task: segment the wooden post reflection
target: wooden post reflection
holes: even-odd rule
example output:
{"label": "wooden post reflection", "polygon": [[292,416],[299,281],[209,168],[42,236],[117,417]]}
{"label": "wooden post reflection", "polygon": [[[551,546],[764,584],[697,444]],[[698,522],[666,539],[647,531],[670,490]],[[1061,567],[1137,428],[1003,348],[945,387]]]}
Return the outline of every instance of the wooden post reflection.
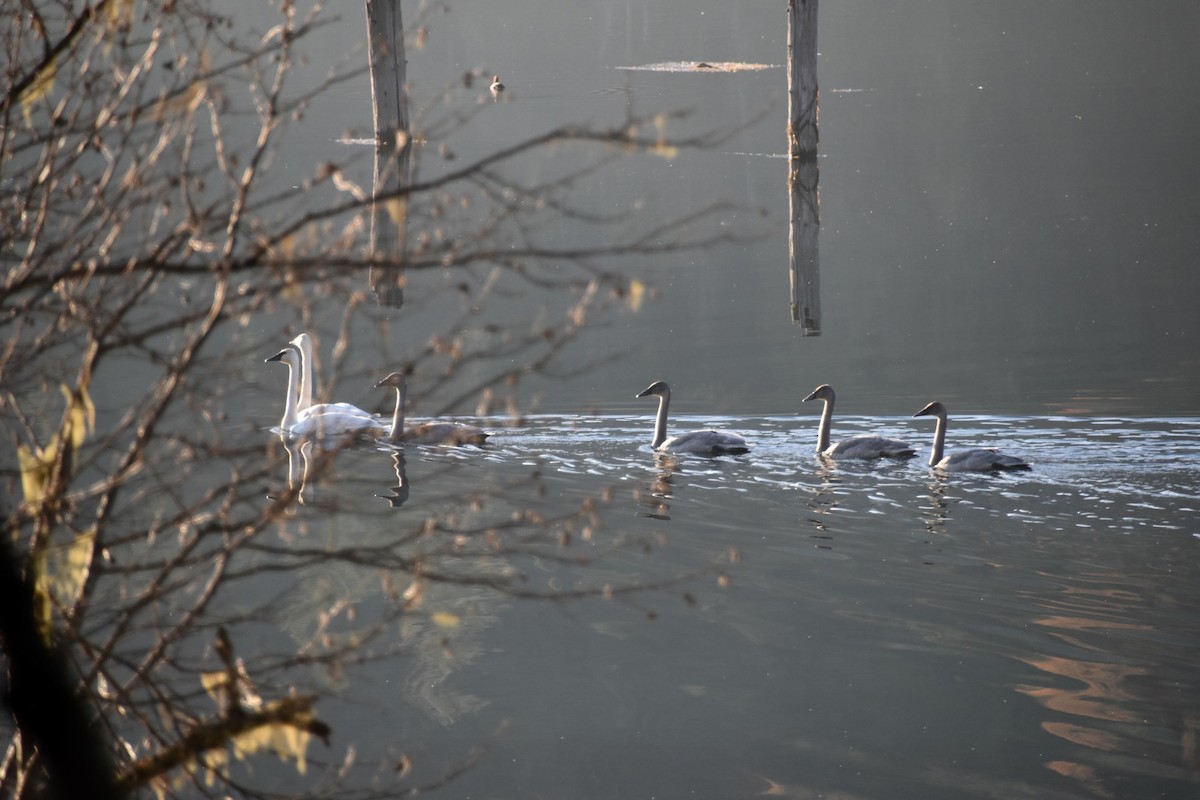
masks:
{"label": "wooden post reflection", "polygon": [[405,280],[403,265],[405,259],[408,206],[408,197],[402,192],[411,180],[411,138],[409,131],[404,34],[400,0],[366,0],[370,57],[370,70],[376,144],[373,195],[377,200],[372,203],[369,247],[373,265],[370,271],[370,283],[380,305],[398,308],[403,304]]}
{"label": "wooden post reflection", "polygon": [[820,290],[819,276],[820,268],[818,239],[820,225],[819,202],[819,168],[814,160],[801,161],[793,160],[790,164],[788,181],[790,214],[789,263],[791,310],[792,322],[802,325],[804,336],[818,336],[821,332]]}

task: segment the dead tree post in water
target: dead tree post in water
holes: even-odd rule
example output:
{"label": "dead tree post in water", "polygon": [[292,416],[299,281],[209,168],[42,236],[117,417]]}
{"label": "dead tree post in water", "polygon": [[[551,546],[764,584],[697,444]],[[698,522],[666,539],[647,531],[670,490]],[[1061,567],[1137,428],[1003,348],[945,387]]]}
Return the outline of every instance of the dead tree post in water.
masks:
{"label": "dead tree post in water", "polygon": [[408,202],[403,190],[410,178],[411,137],[409,132],[404,33],[400,0],[366,0],[366,6],[375,139],[374,197],[383,199],[372,204],[369,248],[372,260],[392,261],[393,267],[374,266],[371,271],[370,282],[381,306],[401,307],[405,278],[401,266],[405,256]]}
{"label": "dead tree post in water", "polygon": [[789,105],[788,128],[789,154],[791,159],[811,160],[816,158],[818,141],[818,89],[816,71],[818,0],[788,0],[788,49],[787,72],[789,88]]}
{"label": "dead tree post in water", "polygon": [[818,129],[818,91],[816,70],[818,0],[788,0],[788,53],[787,70],[789,93],[788,137],[790,162],[788,181],[790,215],[789,264],[792,321],[803,325],[804,336],[819,336],[821,328],[819,285],[819,169],[817,165]]}

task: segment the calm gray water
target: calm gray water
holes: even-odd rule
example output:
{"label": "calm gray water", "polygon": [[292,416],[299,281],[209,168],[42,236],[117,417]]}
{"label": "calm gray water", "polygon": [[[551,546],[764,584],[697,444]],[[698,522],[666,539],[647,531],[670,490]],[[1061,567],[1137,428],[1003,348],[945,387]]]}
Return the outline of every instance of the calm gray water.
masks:
{"label": "calm gray water", "polygon": [[[564,380],[526,379],[514,392],[531,416],[480,453],[408,455],[408,502],[384,511],[390,466],[380,454],[343,453],[342,483],[317,487],[316,496],[341,508],[337,528],[378,537],[387,525],[358,523],[347,506],[371,507],[370,520],[443,511],[457,494],[489,487],[482,516],[526,496],[502,487],[537,474],[537,506],[550,516],[601,497],[589,538],[572,529],[560,555],[596,558],[584,568],[549,556],[477,568],[520,571],[538,591],[674,583],[653,591],[565,602],[508,599],[483,590],[440,588],[401,633],[409,657],[368,669],[344,690],[347,705],[322,709],[362,754],[406,752],[426,780],[471,760],[451,790],[460,797],[1190,797],[1200,788],[1200,622],[1200,421],[1196,141],[1200,114],[1192,98],[1200,14],[1194,4],[986,3],[824,4],[821,22],[821,337],[803,337],[788,312],[783,4],[527,3],[496,16],[491,6],[459,3],[409,65],[418,96],[472,66],[501,73],[510,96],[454,142],[467,155],[577,118],[598,124],[667,106],[694,112],[674,132],[739,127],[719,151],[636,158],[587,197],[595,209],[679,213],[713,198],[744,208],[727,219],[763,234],[750,242],[623,264],[662,292],[657,299],[584,337],[567,359],[598,365]],[[823,381],[841,391],[835,435],[882,428],[928,447],[933,423],[906,417],[933,398],[945,401],[955,415],[949,444],[998,446],[1035,464],[1027,475],[933,477],[922,462],[825,467],[811,457],[816,418],[798,400]],[[631,397],[654,377],[673,382],[678,426],[716,423],[745,432],[757,445],[751,457],[661,464],[647,448],[652,407]],[[364,105],[362,91],[345,93],[306,128],[306,148],[327,149]],[[708,76],[621,69],[668,60],[738,60],[775,66],[764,71]],[[419,304],[388,319],[397,340],[424,341],[430,321]],[[453,613],[454,628],[438,627],[437,611]],[[563,241],[595,234],[564,228]]]}
{"label": "calm gray water", "polygon": [[[689,108],[673,133],[737,128],[717,150],[631,159],[584,194],[595,211],[642,209],[652,222],[716,199],[741,207],[725,221],[757,232],[753,241],[620,265],[660,290],[658,298],[597,328],[568,351],[568,363],[599,362],[581,375],[524,382],[513,391],[529,418],[480,453],[408,454],[408,501],[395,510],[377,497],[394,483],[385,455],[343,453],[336,481],[315,487],[315,499],[336,508],[330,547],[386,535],[388,518],[445,512],[465,492],[487,490],[480,516],[529,501],[550,516],[600,497],[589,539],[573,528],[560,554],[596,558],[584,568],[549,557],[476,564],[482,571],[516,569],[538,591],[681,582],[647,592],[566,602],[515,600],[480,589],[439,587],[398,635],[408,657],[365,668],[322,713],[361,756],[407,753],[425,781],[472,761],[450,790],[460,797],[1191,797],[1200,787],[1200,622],[1200,422],[1197,140],[1200,112],[1193,99],[1199,7],[1188,3],[1155,4],[825,3],[821,20],[821,337],[804,337],[788,315],[783,6],[679,2],[527,3],[504,10],[468,1],[435,22],[428,48],[410,55],[410,78],[420,99],[474,66],[501,73],[509,96],[452,140],[463,158],[570,121],[612,124],[632,109]],[[906,417],[933,398],[951,406],[953,444],[999,446],[1034,463],[1030,474],[937,479],[918,458],[909,463],[825,468],[811,457],[816,415],[798,401],[822,381],[840,389],[835,435],[882,428],[928,447],[933,423]],[[744,431],[757,445],[751,457],[659,464],[647,446],[652,408],[632,396],[655,377],[673,382],[677,425],[717,423]],[[310,115],[296,158],[318,158],[367,125],[364,86],[330,98],[327,113]],[[412,307],[387,318],[392,341],[423,343],[438,318],[420,299],[439,290],[438,278],[412,278]],[[622,68],[672,60],[736,60],[774,66],[764,71],[698,76]],[[359,21],[351,15],[330,35],[355,44]],[[264,424],[275,412],[275,385],[262,393]],[[369,616],[377,587],[351,593]],[[563,243],[596,234],[564,222]],[[453,613],[454,628],[435,624],[437,611]],[[510,168],[538,174],[536,159]]]}
{"label": "calm gray water", "polygon": [[[308,505],[342,501],[363,510],[346,513],[328,547],[368,544],[388,535],[387,514],[406,521],[436,512],[455,492],[493,494],[475,509],[481,519],[529,496],[548,515],[588,497],[601,497],[588,537],[570,536],[543,558],[501,558],[480,570],[522,569],[526,588],[570,592],[581,587],[651,585],[698,573],[667,587],[604,599],[553,602],[509,599],[476,589],[445,586],[431,593],[401,632],[408,657],[370,667],[344,690],[349,706],[325,705],[334,726],[366,756],[391,747],[408,753],[425,777],[449,769],[472,747],[485,747],[479,761],[453,784],[459,796],[704,797],[775,795],[794,797],[1187,797],[1196,791],[1198,609],[1196,548],[1200,542],[1200,420],[1168,419],[970,417],[952,420],[951,440],[1022,454],[1035,464],[1028,474],[937,477],[918,458],[903,463],[831,465],[813,459],[814,417],[680,419],[679,428],[713,424],[742,431],[756,443],[751,456],[669,461],[649,452],[650,417],[542,417],[498,434],[482,451],[409,450],[405,462],[409,499],[394,510],[381,498],[393,483],[386,453],[342,452],[341,482],[314,488]],[[928,448],[929,420],[848,417],[836,421],[838,432],[887,430]],[[374,582],[350,593],[364,619],[382,608]],[[537,470],[541,492],[487,492]],[[323,513],[300,507],[297,518],[323,528]],[[584,568],[564,561],[583,556],[596,560]],[[457,620],[449,629],[435,623],[447,612]]]}
{"label": "calm gray water", "polygon": [[[640,211],[630,230],[719,200],[737,206],[722,223],[758,239],[660,258],[630,258],[618,264],[661,290],[660,298],[600,329],[572,352],[575,359],[620,355],[573,380],[528,381],[518,390],[524,410],[534,401],[547,413],[633,410],[621,401],[656,377],[672,381],[681,409],[696,413],[765,414],[791,412],[811,387],[826,381],[839,389],[847,411],[896,415],[935,396],[966,412],[995,414],[1194,415],[1200,410],[1200,315],[1196,315],[1200,162],[1193,147],[1200,133],[1200,107],[1190,101],[1200,67],[1188,36],[1200,30],[1200,8],[1189,2],[1163,2],[1146,9],[1117,2],[995,5],[987,2],[829,3],[821,8],[819,76],[821,89],[820,232],[821,337],[806,339],[789,314],[786,165],[782,159],[786,104],[784,7],[671,2],[522,3],[497,16],[486,3],[466,2],[433,19],[429,46],[409,54],[415,105],[429,103],[471,67],[501,74],[510,92],[451,138],[459,161],[566,123],[619,124],[625,114],[685,108],[692,115],[667,127],[678,137],[717,129],[735,132],[715,150],[681,151],[675,159],[639,155],[616,166],[574,198],[599,213]],[[322,100],[309,115],[288,164],[302,176],[316,160],[348,157],[338,138],[370,129],[366,82]],[[342,24],[327,31],[330,48],[312,53],[314,78],[361,43],[361,19],[349,12]],[[623,69],[631,66],[690,60],[750,62],[775,68],[727,74],[695,74]],[[421,287],[443,285],[416,277],[411,313],[394,318],[398,340],[425,341],[435,321],[420,314]],[[564,219],[553,243],[564,246],[613,234]],[[547,175],[569,152],[509,165],[514,178]],[[450,102],[474,109],[479,97],[455,92]]]}

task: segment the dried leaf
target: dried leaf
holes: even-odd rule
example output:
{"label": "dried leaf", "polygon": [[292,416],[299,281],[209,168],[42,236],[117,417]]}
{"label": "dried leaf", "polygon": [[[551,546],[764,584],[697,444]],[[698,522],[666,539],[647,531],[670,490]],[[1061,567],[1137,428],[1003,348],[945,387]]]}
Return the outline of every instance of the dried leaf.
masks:
{"label": "dried leaf", "polygon": [[73,450],[77,450],[95,428],[96,409],[85,384],[73,390],[64,384],[59,385],[67,403],[67,418],[64,430],[64,438],[68,438]]}
{"label": "dried leaf", "polygon": [[646,294],[646,287],[645,283],[638,279],[632,279],[629,285],[627,302],[630,309],[636,313],[641,310]]}
{"label": "dried leaf", "polygon": [[407,203],[405,198],[393,198],[384,202],[384,207],[393,223],[398,229],[402,229],[406,226],[407,216]]}
{"label": "dried leaf", "polygon": [[460,623],[460,617],[454,613],[443,611],[433,612],[431,616],[432,621],[439,627],[445,629],[452,629],[457,627]]}
{"label": "dried leaf", "polygon": [[20,99],[27,126],[32,127],[32,107],[34,103],[48,96],[54,87],[57,71],[57,57],[50,59],[21,94]]}
{"label": "dried leaf", "polygon": [[110,0],[107,6],[106,22],[110,33],[127,28],[131,24],[135,0]]}
{"label": "dried leaf", "polygon": [[55,606],[66,609],[73,608],[85,583],[89,573],[95,546],[95,530],[75,536],[69,545],[48,545],[40,549],[34,559],[34,593],[37,618],[44,637],[49,640],[52,627],[52,614]]}
{"label": "dried leaf", "polygon": [[40,506],[44,500],[46,485],[57,456],[57,437],[53,437],[46,449],[28,448],[23,445],[17,446],[18,461],[21,474],[23,491],[25,502],[34,507]]}

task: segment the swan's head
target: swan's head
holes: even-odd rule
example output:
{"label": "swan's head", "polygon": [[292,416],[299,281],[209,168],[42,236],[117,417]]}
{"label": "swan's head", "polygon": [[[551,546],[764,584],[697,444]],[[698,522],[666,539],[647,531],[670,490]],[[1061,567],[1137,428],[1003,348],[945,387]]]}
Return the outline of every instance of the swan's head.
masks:
{"label": "swan's head", "polygon": [[635,397],[657,396],[661,397],[670,395],[670,390],[668,385],[663,381],[655,381]]}
{"label": "swan's head", "polygon": [[278,362],[286,364],[289,366],[295,367],[300,365],[300,353],[294,346],[290,345],[275,355],[265,360],[265,363],[274,362]]}
{"label": "swan's head", "polygon": [[929,404],[914,414],[913,417],[926,416],[934,416],[943,419],[946,417],[946,410],[942,403],[935,401]]}
{"label": "swan's head", "polygon": [[303,348],[311,341],[309,336],[306,332],[302,332],[291,340],[290,344],[299,348]]}
{"label": "swan's head", "polygon": [[375,388],[391,387],[392,388],[404,388],[406,381],[404,374],[400,372],[393,372],[375,384]]}
{"label": "swan's head", "polygon": [[809,395],[804,398],[802,402],[806,402],[814,400],[822,400],[830,402],[834,402],[835,394],[833,388],[827,384],[822,384],[812,391]]}

